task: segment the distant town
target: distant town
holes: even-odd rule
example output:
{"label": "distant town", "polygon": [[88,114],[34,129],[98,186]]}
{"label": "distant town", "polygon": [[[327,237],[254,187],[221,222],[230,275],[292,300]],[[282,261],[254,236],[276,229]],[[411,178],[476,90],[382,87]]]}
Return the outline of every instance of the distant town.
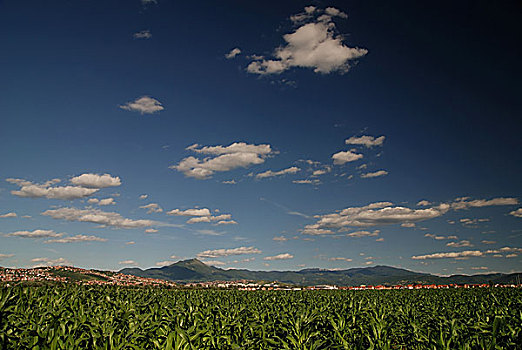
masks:
{"label": "distant town", "polygon": [[501,287],[522,288],[522,284],[420,284],[390,285],[371,285],[349,286],[324,285],[306,286],[296,286],[278,282],[263,282],[247,280],[227,281],[215,281],[180,283],[159,279],[140,277],[132,275],[108,271],[90,270],[68,266],[49,266],[45,267],[25,268],[0,268],[0,283],[10,286],[19,283],[73,283],[83,285],[110,285],[134,287],[142,287],[146,286],[174,288],[209,289],[232,289],[249,291],[262,290],[381,290],[414,289],[436,289]]}

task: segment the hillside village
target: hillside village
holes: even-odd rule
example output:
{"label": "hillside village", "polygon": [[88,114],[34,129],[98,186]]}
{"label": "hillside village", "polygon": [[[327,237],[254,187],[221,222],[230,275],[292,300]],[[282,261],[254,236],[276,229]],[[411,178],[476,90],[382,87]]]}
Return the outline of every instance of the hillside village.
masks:
{"label": "hillside village", "polygon": [[0,283],[8,285],[18,283],[72,283],[84,285],[109,285],[133,287],[143,287],[148,286],[170,288],[209,289],[232,289],[249,291],[262,290],[369,290],[428,289],[470,288],[503,287],[522,287],[522,284],[455,284],[415,284],[342,286],[328,285],[300,286],[276,282],[264,282],[248,280],[192,282],[182,284],[160,279],[142,277],[116,272],[107,271],[91,270],[68,266],[49,266],[44,267],[9,269],[11,268],[0,268]]}

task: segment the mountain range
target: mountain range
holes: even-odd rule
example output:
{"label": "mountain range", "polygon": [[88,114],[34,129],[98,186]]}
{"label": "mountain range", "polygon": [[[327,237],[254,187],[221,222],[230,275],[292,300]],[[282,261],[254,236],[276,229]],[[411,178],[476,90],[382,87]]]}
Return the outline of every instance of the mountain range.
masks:
{"label": "mountain range", "polygon": [[342,270],[331,270],[312,268],[295,271],[252,271],[244,269],[223,269],[205,264],[197,259],[190,259],[181,261],[159,268],[142,269],[138,268],[125,268],[118,272],[141,277],[155,278],[183,283],[193,282],[245,280],[264,281],[274,281],[302,286],[328,284],[341,286],[413,284],[453,284],[498,283],[503,284],[516,283],[522,279],[522,273],[505,274],[499,273],[468,275],[455,275],[444,277],[387,266],[379,266],[359,268],[353,268]]}

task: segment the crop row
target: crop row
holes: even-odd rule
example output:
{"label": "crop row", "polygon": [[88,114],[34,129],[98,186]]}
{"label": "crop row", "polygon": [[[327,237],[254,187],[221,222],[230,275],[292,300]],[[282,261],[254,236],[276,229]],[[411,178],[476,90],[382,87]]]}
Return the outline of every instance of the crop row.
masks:
{"label": "crop row", "polygon": [[114,287],[87,287],[66,285],[51,287],[4,287],[0,289],[0,348],[6,349],[360,349],[516,349],[522,344],[522,293],[521,289],[423,290],[356,291],[261,291],[257,292],[202,290],[184,291],[178,290]]}

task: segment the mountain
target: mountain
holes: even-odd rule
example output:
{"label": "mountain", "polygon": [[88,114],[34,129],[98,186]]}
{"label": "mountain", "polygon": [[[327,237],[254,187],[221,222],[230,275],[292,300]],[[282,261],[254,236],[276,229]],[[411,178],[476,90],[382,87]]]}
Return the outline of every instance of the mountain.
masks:
{"label": "mountain", "polygon": [[180,282],[191,282],[245,280],[266,281],[277,281],[283,283],[302,285],[310,285],[331,284],[341,286],[376,285],[383,284],[389,285],[396,284],[409,284],[413,283],[426,284],[501,283],[516,283],[517,277],[522,281],[522,274],[499,274],[501,273],[478,275],[458,275],[443,277],[386,266],[380,266],[361,268],[354,268],[343,270],[328,270],[315,268],[296,271],[252,271],[244,269],[231,269],[227,270],[207,265],[197,259],[180,261],[168,266],[143,270],[139,268],[122,268],[121,273],[144,277],[154,278]]}

